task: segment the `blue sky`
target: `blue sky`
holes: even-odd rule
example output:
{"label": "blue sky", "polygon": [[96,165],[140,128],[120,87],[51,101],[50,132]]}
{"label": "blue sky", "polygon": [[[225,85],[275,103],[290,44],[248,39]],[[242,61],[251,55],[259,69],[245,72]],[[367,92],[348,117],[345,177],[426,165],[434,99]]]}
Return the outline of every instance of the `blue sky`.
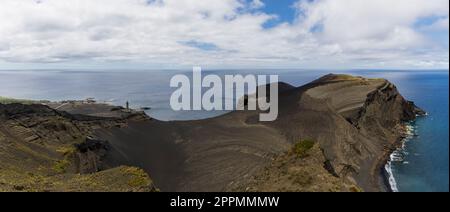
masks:
{"label": "blue sky", "polygon": [[284,22],[291,23],[293,22],[296,16],[296,11],[293,7],[293,5],[297,2],[294,0],[276,0],[278,1],[270,0],[264,0],[262,1],[265,5],[261,10],[266,13],[269,14],[274,14],[279,17],[278,18],[271,21],[268,21],[264,26],[269,28],[273,26]]}
{"label": "blue sky", "polygon": [[200,0],[155,0],[151,1],[137,0],[75,0],[71,1],[49,0],[3,0],[0,9],[0,69],[73,68],[98,69],[121,68],[158,69],[189,68],[193,66],[201,66],[209,68],[285,68],[330,69],[448,69],[449,61],[448,0],[284,0],[210,0],[206,3]]}

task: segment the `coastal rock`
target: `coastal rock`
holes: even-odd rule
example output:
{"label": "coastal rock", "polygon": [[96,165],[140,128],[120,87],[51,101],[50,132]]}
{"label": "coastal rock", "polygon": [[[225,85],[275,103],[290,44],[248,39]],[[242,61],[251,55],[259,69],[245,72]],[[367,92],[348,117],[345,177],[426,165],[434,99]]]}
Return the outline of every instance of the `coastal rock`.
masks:
{"label": "coastal rock", "polygon": [[[93,180],[104,186],[95,189],[106,189],[107,185],[114,182],[113,176],[118,176],[118,182],[128,181],[126,185],[116,185],[109,189],[152,191],[157,187],[164,191],[382,191],[388,190],[383,183],[382,169],[392,151],[400,142],[404,134],[404,123],[426,113],[411,102],[404,99],[393,84],[383,79],[368,79],[346,75],[329,74],[299,88],[280,82],[279,97],[279,118],[273,122],[258,122],[259,111],[236,111],[217,117],[203,120],[162,122],[148,117],[142,112],[115,110],[113,106],[91,103],[87,104],[78,102],[60,103],[48,103],[44,105],[0,104],[0,189],[19,187],[28,190],[48,188],[52,190],[65,190],[60,185],[68,185],[67,190],[73,189],[72,184]],[[15,178],[28,182],[34,180],[26,178],[30,172],[39,177],[46,175],[59,184],[47,182],[35,185],[16,183]],[[152,176],[152,181],[138,170],[132,171],[139,179],[128,179],[130,169],[119,169],[119,165],[132,165],[139,167]],[[255,94],[243,97],[243,104],[259,96]],[[83,179],[77,173],[87,173]]]}
{"label": "coastal rock", "polygon": [[[383,79],[367,79],[360,77],[330,74],[299,88],[282,83],[283,87],[279,92],[279,118],[273,122],[259,122],[257,118],[260,111],[237,111],[218,117],[204,120],[165,122],[154,120],[133,123],[124,128],[97,131],[97,136],[106,140],[128,158],[122,163],[140,164],[142,168],[151,173],[156,185],[164,191],[227,191],[233,188],[247,188],[246,183],[258,178],[264,169],[270,167],[274,159],[288,152],[295,143],[307,139],[315,141],[323,154],[324,159],[314,166],[319,167],[330,177],[338,177],[340,182],[357,187],[365,191],[375,191],[386,190],[381,179],[381,166],[387,159],[387,148],[396,145],[401,138],[403,122],[414,119],[419,109],[400,95],[394,85]],[[258,95],[249,95],[240,100],[244,104]],[[314,181],[310,188],[319,188],[321,181]],[[284,190],[281,188],[270,187],[275,191]],[[278,178],[268,178],[275,181],[285,178]],[[292,190],[303,190],[299,187]]]}

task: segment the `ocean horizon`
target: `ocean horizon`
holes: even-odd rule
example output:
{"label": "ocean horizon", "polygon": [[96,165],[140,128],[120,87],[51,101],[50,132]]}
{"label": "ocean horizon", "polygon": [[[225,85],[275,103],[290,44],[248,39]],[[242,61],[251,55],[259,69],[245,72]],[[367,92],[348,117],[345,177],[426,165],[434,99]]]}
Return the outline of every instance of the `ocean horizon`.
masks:
{"label": "ocean horizon", "polygon": [[[342,74],[349,74],[372,78],[384,78],[394,83],[405,98],[412,101],[427,112],[428,116],[420,117],[414,122],[410,123],[412,136],[405,140],[405,145],[395,153],[395,158],[391,163],[390,171],[395,179],[395,190],[402,191],[449,191],[448,149],[449,139],[449,115],[448,111],[449,95],[449,70],[416,70],[412,71],[400,70],[361,70],[341,71],[319,70],[312,71],[287,69],[244,70],[205,70],[204,75],[212,73],[222,76],[226,74],[278,74],[281,81],[298,87],[329,73]],[[169,87],[170,78],[175,74],[192,72],[188,70],[172,70],[148,71],[142,70],[122,71],[118,70],[110,71],[98,70],[92,71],[78,70],[28,70],[16,71],[2,70],[0,74],[0,96],[22,99],[58,101],[69,100],[81,100],[89,98],[93,98],[100,102],[124,106],[125,102],[129,102],[131,107],[137,109],[145,107],[152,109],[145,112],[152,117],[163,121],[176,120],[195,120],[216,117],[229,111],[200,111],[178,112],[172,111],[169,104],[170,96],[174,89]]]}

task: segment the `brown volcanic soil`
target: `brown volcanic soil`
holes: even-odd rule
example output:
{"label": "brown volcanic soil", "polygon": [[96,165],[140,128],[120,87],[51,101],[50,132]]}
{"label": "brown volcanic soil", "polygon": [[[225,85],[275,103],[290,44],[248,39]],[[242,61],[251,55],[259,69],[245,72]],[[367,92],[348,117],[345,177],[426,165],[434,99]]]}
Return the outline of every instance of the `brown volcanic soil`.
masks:
{"label": "brown volcanic soil", "polygon": [[[306,139],[315,140],[324,158],[314,166],[323,168],[316,173],[323,173],[325,161],[327,165],[328,177],[338,177],[344,188],[349,188],[353,185],[366,191],[378,191],[382,188],[380,184],[380,173],[381,167],[391,149],[402,137],[402,122],[414,119],[416,113],[421,111],[411,103],[404,100],[393,85],[382,79],[368,79],[343,75],[328,75],[307,85],[297,88],[283,84],[280,90],[280,117],[274,122],[258,122],[258,111],[237,111],[216,118],[194,121],[170,122],[162,122],[155,120],[131,123],[127,128],[108,130],[99,130],[97,135],[110,142],[112,146],[120,152],[120,158],[126,158],[123,162],[141,167],[151,174],[157,186],[163,191],[227,191],[245,187],[251,181],[256,185],[255,181],[264,169],[270,169],[280,156],[291,150],[293,144]],[[263,191],[284,190],[276,187],[266,187]],[[318,191],[334,190],[330,187],[316,187]],[[312,156],[322,158],[320,153]],[[284,178],[269,178],[276,181]],[[317,184],[324,183],[319,181],[310,182]],[[303,190],[292,188],[289,190]]]}
{"label": "brown volcanic soil", "polygon": [[[274,159],[269,166],[259,170],[251,179],[232,185],[230,190],[237,191],[266,192],[353,192],[358,192],[362,190],[356,185],[338,176],[332,170],[328,170],[329,164],[325,158],[322,151],[317,143],[307,148],[303,151],[298,151],[298,147],[294,147],[286,153],[279,156]],[[302,142],[308,142],[307,140]]]}
{"label": "brown volcanic soil", "polygon": [[[73,182],[81,182],[72,173],[87,172],[105,185],[112,183],[110,176],[123,176],[121,169],[108,169],[121,165],[138,166],[150,174],[155,185],[163,191],[360,191],[378,191],[384,189],[380,184],[380,171],[389,154],[402,137],[404,121],[412,120],[423,112],[401,96],[393,84],[381,79],[368,79],[343,75],[327,75],[309,84],[297,88],[280,82],[279,117],[275,122],[258,122],[259,111],[236,111],[216,118],[194,121],[164,122],[147,118],[142,114],[98,104],[47,104],[59,111],[43,106],[16,106],[26,108],[17,114],[18,108],[0,105],[1,128],[0,133],[0,187],[13,188],[17,185],[9,181],[14,175],[9,170],[16,170],[22,177],[38,173],[59,183],[49,185],[41,182],[40,187],[48,187],[52,190],[73,190]],[[76,153],[78,163],[66,167],[65,154],[58,153],[58,148],[81,144],[89,151]],[[125,177],[118,177],[118,183],[123,182],[116,190],[137,190],[122,184],[143,185],[151,190],[154,186],[141,178],[131,180]],[[307,140],[315,144],[299,157],[297,144]],[[62,167],[68,170],[68,176],[57,173]],[[16,188],[36,189],[29,183]],[[94,140],[86,139],[87,135],[93,135]],[[109,172],[96,178],[95,174]],[[85,186],[77,190],[88,190]]]}
{"label": "brown volcanic soil", "polygon": [[17,103],[5,105],[0,104],[0,191],[155,191],[154,186],[148,175],[142,170],[137,168],[121,166],[112,160],[104,161],[104,154],[114,151],[109,148],[107,144],[93,139],[87,138],[94,130],[102,128],[120,127],[125,126],[128,120],[146,119],[137,115],[126,119],[89,117],[81,115],[71,115],[67,113],[54,110],[44,105],[25,105]]}

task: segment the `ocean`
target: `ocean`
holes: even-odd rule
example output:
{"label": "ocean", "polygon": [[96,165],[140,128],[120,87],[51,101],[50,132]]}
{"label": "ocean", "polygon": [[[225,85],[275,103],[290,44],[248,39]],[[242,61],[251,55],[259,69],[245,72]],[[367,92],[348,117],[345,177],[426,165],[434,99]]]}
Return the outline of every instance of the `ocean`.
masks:
{"label": "ocean", "polygon": [[[403,96],[428,112],[427,116],[418,118],[415,122],[410,123],[411,136],[405,141],[405,145],[394,154],[388,170],[392,175],[391,183],[394,189],[400,191],[449,191],[449,71],[395,71],[355,70],[351,71],[297,70],[265,70],[261,71],[247,70],[236,70],[230,71],[217,70],[213,71],[204,71],[204,75],[214,73],[222,76],[226,74],[276,74],[280,75],[280,80],[296,86],[300,86],[328,73],[343,73],[376,78],[386,78],[396,85]],[[172,76],[181,73],[190,75],[192,71],[176,71],[172,70],[158,71],[109,71],[39,70],[15,71],[1,70],[0,75],[0,96],[24,99],[57,101],[66,100],[79,100],[89,98],[94,98],[98,101],[123,106],[128,100],[133,108],[151,107],[147,113],[152,117],[161,120],[190,120],[207,118],[217,116],[227,112],[225,111],[201,111],[179,112],[172,111],[169,105],[169,97],[176,88],[170,88],[169,83]]]}

